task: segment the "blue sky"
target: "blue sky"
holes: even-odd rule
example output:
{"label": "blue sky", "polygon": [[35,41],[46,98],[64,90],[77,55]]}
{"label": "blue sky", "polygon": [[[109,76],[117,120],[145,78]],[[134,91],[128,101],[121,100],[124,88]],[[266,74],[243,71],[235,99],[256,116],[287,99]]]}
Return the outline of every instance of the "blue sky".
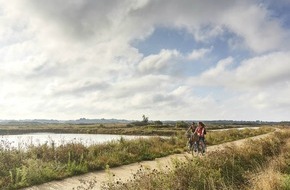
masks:
{"label": "blue sky", "polygon": [[290,33],[290,0],[275,1],[271,0],[246,1],[208,0],[201,1],[189,0],[109,0],[90,1],[86,0],[61,1],[57,0],[26,0],[9,2],[0,0],[0,119],[62,119],[97,118],[142,119],[143,113],[151,120],[253,120],[276,121],[289,120],[290,111],[290,47],[289,43]]}
{"label": "blue sky", "polygon": [[152,34],[145,39],[143,40],[139,40],[131,44],[134,46],[145,56],[147,56],[151,54],[157,54],[159,53],[161,49],[175,49],[181,52],[188,53],[190,53],[192,49],[198,48],[198,47],[202,45],[195,41],[193,36],[184,29],[178,29],[162,27],[158,27],[160,28],[155,28]]}

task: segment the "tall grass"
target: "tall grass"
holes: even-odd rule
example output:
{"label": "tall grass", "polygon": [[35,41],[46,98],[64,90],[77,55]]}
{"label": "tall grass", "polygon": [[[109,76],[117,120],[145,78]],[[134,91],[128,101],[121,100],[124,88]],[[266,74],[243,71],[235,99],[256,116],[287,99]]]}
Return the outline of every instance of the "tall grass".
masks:
{"label": "tall grass", "polygon": [[102,189],[108,189],[112,190],[121,189],[135,190],[162,189],[207,189],[211,190],[226,189],[230,190],[243,189],[254,189],[259,190],[264,189],[268,190],[277,189],[289,189],[290,163],[289,143],[290,135],[290,131],[285,132],[278,132],[271,136],[264,139],[247,141],[243,146],[230,146],[220,151],[209,153],[207,157],[189,159],[185,162],[178,161],[172,162],[176,165],[169,171],[155,171],[141,169],[135,181],[128,183],[115,183],[108,185],[104,185]]}
{"label": "tall grass", "polygon": [[[114,167],[143,160],[149,160],[171,154],[184,152],[187,139],[183,136],[184,132],[180,132],[179,135],[166,139],[167,138],[153,137],[148,139],[144,138],[132,140],[126,140],[122,138],[118,141],[115,141],[103,144],[94,145],[87,147],[81,144],[77,143],[64,144],[55,148],[54,143],[28,147],[26,151],[10,147],[4,142],[0,144],[0,189],[16,189],[46,182],[71,176],[85,173],[89,171],[101,170],[107,168],[105,166]],[[214,132],[208,134],[208,144],[222,143],[223,136],[225,141],[234,140],[247,137],[250,135],[255,135],[266,133],[273,129],[265,128],[256,130],[255,128],[250,134],[246,131],[229,131],[219,132],[216,137]],[[226,172],[231,177],[230,168],[219,171],[214,171],[208,172],[205,168],[201,175],[207,174],[212,177],[210,182],[216,184],[215,180],[218,179],[216,175],[221,175]],[[201,164],[205,161],[200,160],[195,164]],[[225,184],[220,181],[221,186]]]}

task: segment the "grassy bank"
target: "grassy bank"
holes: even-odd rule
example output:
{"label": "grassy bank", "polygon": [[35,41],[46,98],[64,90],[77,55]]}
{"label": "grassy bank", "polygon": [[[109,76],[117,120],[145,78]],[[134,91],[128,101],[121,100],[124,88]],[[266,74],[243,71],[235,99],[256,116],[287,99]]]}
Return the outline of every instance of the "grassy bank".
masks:
{"label": "grassy bank", "polygon": [[288,128],[287,130],[281,132],[277,132],[269,137],[262,139],[253,141],[253,140],[247,142],[242,146],[231,146],[222,151],[209,153],[207,157],[189,159],[185,162],[176,161],[174,169],[167,171],[152,171],[148,169],[140,169],[135,181],[128,183],[111,183],[104,185],[103,189],[118,190],[126,189],[126,190],[171,189],[206,189],[210,190],[223,189],[233,190],[238,189],[250,190],[254,189],[258,190],[262,189],[267,190],[279,189],[280,190],[290,190],[290,132]]}
{"label": "grassy bank", "polygon": [[[30,124],[0,125],[0,135],[11,135],[15,134],[36,133],[42,133],[46,132],[57,133],[71,133],[94,134],[112,134],[135,135],[163,135],[168,136],[177,135],[181,131],[188,129],[188,123],[183,123],[183,125],[178,125],[178,121],[177,123],[163,124],[148,124],[140,126],[136,125],[118,123],[100,124],[42,124],[38,123]],[[211,124],[207,124],[207,130],[218,129],[230,128],[247,127],[271,127],[271,125],[236,125],[232,124],[224,125]]]}
{"label": "grassy bank", "polygon": [[[156,137],[148,139],[127,140],[123,139],[113,142],[85,147],[84,145],[71,143],[57,147],[47,144],[40,146],[30,146],[27,151],[9,148],[5,145],[5,141],[0,147],[0,185],[1,189],[15,189],[42,183],[75,175],[86,173],[90,171],[105,169],[107,166],[114,167],[143,160],[149,160],[171,154],[184,152],[185,145],[187,140],[184,135],[184,131],[180,131],[177,135],[167,139]],[[231,130],[220,132],[211,132],[207,133],[208,139],[207,143],[210,145],[217,144],[266,133],[273,130],[272,128],[259,128],[261,129],[243,130]]]}

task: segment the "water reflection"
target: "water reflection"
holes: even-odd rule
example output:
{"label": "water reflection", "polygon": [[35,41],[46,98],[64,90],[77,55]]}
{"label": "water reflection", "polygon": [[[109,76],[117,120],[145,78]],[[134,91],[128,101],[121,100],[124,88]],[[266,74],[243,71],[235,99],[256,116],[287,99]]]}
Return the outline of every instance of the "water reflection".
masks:
{"label": "water reflection", "polygon": [[122,138],[130,140],[130,139],[143,138],[147,138],[150,136],[141,136],[121,135],[99,134],[65,134],[45,133],[30,133],[32,134],[12,135],[8,135],[0,136],[0,147],[5,148],[13,148],[24,149],[31,145],[35,145],[36,146],[46,144],[50,145],[54,144],[54,146],[58,146],[69,143],[80,143],[86,146],[103,143],[107,142],[120,140],[122,136]]}

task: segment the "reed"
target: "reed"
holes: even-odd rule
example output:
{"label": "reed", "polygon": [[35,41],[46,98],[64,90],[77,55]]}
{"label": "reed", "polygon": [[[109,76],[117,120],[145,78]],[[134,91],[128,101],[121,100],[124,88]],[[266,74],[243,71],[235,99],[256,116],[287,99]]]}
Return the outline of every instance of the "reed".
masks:
{"label": "reed", "polygon": [[[89,171],[102,170],[106,168],[106,166],[113,167],[136,162],[143,160],[150,160],[159,157],[167,156],[167,155],[184,152],[187,139],[184,136],[184,130],[175,136],[167,138],[156,137],[148,138],[141,138],[133,140],[126,140],[122,138],[117,141],[94,145],[87,147],[79,143],[64,144],[55,148],[54,143],[35,146],[31,145],[25,149],[9,148],[9,145],[5,142],[0,143],[0,189],[16,189],[43,183],[53,180],[60,179],[89,172]],[[212,139],[219,138],[218,141],[207,140],[209,144],[214,144],[236,139],[245,138],[251,135],[257,135],[267,133],[273,129],[268,128],[263,128],[259,129],[253,129],[250,135],[247,131],[230,131],[219,132],[217,136],[213,134],[217,132],[209,132],[208,134]],[[204,168],[202,169],[204,172],[200,172],[202,176],[205,171],[207,175],[211,176],[208,182],[212,186],[219,182],[219,186],[223,186],[225,182],[219,180],[218,176],[228,172],[231,177],[230,170],[237,168],[228,168],[221,171],[210,170],[210,172]],[[181,171],[178,177],[182,178]],[[197,164],[204,162],[200,160]],[[235,133],[241,133],[238,135]],[[229,140],[228,136],[231,136]],[[165,180],[163,178],[159,180]],[[199,185],[205,185],[203,183]]]}
{"label": "reed", "polygon": [[123,183],[104,185],[102,189],[121,190],[125,189],[130,190],[136,189],[140,190],[155,189],[207,189],[211,190],[226,189],[230,190],[239,189],[246,189],[244,190],[254,189],[258,190],[263,189],[285,189],[289,189],[290,170],[289,159],[290,159],[289,152],[290,130],[281,132],[277,132],[266,138],[258,140],[249,140],[242,146],[231,146],[227,147],[222,151],[217,151],[210,153],[206,156],[201,158],[197,157],[193,159],[189,159],[185,162],[177,161],[172,169],[159,171],[153,170],[142,170],[137,175],[135,180],[129,183]]}

